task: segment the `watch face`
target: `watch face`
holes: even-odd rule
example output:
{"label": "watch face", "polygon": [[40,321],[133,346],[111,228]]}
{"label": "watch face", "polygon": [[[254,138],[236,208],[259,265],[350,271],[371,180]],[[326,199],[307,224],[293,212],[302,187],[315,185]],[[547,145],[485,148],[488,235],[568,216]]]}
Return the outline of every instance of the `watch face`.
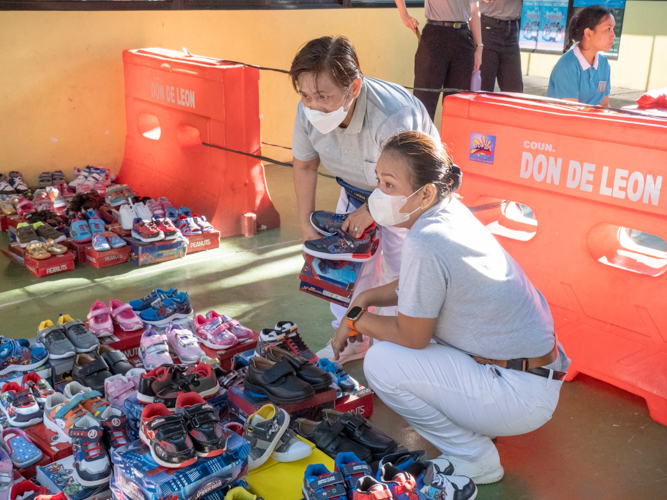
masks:
{"label": "watch face", "polygon": [[355,306],[348,312],[346,316],[348,319],[355,320],[357,319],[363,310],[360,306]]}

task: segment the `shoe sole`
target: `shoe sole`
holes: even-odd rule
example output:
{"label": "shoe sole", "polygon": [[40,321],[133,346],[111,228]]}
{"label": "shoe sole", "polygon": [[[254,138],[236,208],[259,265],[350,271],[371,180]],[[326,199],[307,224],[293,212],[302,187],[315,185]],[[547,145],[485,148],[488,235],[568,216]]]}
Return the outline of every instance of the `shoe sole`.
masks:
{"label": "shoe sole", "polygon": [[149,447],[150,452],[153,459],[158,465],[168,468],[174,469],[183,467],[194,464],[197,460],[196,455],[194,458],[186,460],[186,461],[180,464],[176,464],[165,462],[158,458],[154,452],[150,442],[143,433],[142,429],[139,430],[139,436],[142,442]]}
{"label": "shoe sole", "polygon": [[229,346],[222,347],[218,344],[215,344],[201,338],[197,338],[198,342],[213,350],[218,351],[224,351],[232,348],[239,344],[240,342],[235,343]]}
{"label": "shoe sole", "polygon": [[171,321],[177,319],[187,319],[191,317],[193,310],[192,312],[192,308],[189,313],[185,314],[186,313],[178,313],[171,316],[167,318],[160,320],[151,321],[140,318],[143,322],[149,325],[154,326],[168,326]]}
{"label": "shoe sole", "polygon": [[265,389],[261,387],[248,382],[246,378],[243,383],[245,389],[250,393],[258,395],[267,397],[272,403],[280,405],[282,404],[287,405],[301,403],[307,401],[313,397],[313,395],[309,395],[292,400],[279,399],[269,394]]}
{"label": "shoe sole", "polygon": [[[62,359],[71,357],[75,356],[77,352],[76,348],[75,347],[75,351],[71,351],[64,353],[59,354],[55,354],[49,353],[49,358],[52,359]],[[84,352],[88,352],[90,351],[86,351]],[[85,351],[80,351],[83,352]]]}
{"label": "shoe sole", "polygon": [[504,469],[503,471],[493,476],[488,477],[484,476],[480,478],[471,478],[476,485],[485,484],[490,484],[495,483],[501,480],[504,476]]}
{"label": "shoe sole", "polygon": [[372,258],[372,254],[346,254],[334,255],[327,253],[315,251],[307,248],[304,243],[302,246],[302,250],[306,253],[312,256],[325,260],[347,261],[356,262],[364,262]]}
{"label": "shoe sole", "polygon": [[[10,417],[4,406],[0,406],[0,408],[6,417],[7,421],[13,426],[19,428],[23,428],[38,424],[38,423],[42,422],[43,417],[41,418],[34,418],[29,421],[25,422],[19,422],[12,419]],[[21,467],[27,467],[27,465],[21,465]],[[35,462],[39,460],[38,458]]]}
{"label": "shoe sole", "polygon": [[64,441],[71,444],[71,440],[70,436],[63,431],[56,423],[47,418],[46,413],[45,413],[43,418],[44,424],[48,429],[54,432],[60,436]]}
{"label": "shoe sole", "polygon": [[303,448],[303,453],[279,453],[274,451],[271,456],[277,461],[283,463],[297,461],[308,457],[312,455],[312,450],[309,446],[308,449]]}
{"label": "shoe sole", "polygon": [[137,399],[140,403],[145,404],[150,404],[154,402],[154,397],[141,394],[142,393],[137,392]]}
{"label": "shoe sole", "polygon": [[280,438],[288,428],[290,421],[289,415],[285,411],[286,416],[285,421],[278,432],[276,434],[273,441],[261,456],[251,464],[249,459],[248,464],[248,470],[252,470],[257,468],[261,466],[269,459],[280,442]]}
{"label": "shoe sole", "polygon": [[14,372],[24,372],[35,371],[35,369],[43,365],[49,358],[48,354],[44,359],[36,363],[28,365],[10,365],[4,369],[0,371],[0,375],[3,375]]}
{"label": "shoe sole", "polygon": [[137,233],[133,230],[131,232],[132,237],[142,242],[149,243],[165,240],[164,234],[160,237],[149,239],[144,238],[142,237]]}
{"label": "shoe sole", "polygon": [[93,481],[87,481],[80,477],[77,472],[75,467],[74,472],[74,476],[78,483],[79,483],[83,486],[88,487],[93,487],[108,483],[110,482],[111,476],[99,480]]}

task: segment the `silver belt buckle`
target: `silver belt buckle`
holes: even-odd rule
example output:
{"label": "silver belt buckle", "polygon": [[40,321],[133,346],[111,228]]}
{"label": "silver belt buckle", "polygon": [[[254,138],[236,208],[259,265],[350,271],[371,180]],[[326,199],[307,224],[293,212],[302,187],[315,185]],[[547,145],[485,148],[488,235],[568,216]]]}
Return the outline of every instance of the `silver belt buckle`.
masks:
{"label": "silver belt buckle", "polygon": [[457,22],[453,23],[453,28],[456,29],[460,29],[462,27],[462,23],[460,22]]}

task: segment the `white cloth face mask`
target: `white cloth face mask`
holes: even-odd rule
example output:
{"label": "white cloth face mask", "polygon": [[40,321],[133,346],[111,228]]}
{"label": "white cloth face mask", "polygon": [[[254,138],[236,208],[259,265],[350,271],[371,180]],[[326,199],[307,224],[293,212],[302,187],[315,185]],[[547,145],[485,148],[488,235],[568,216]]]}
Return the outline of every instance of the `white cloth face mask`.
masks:
{"label": "white cloth face mask", "polygon": [[306,116],[310,123],[322,134],[328,134],[339,126],[345,119],[349,110],[349,106],[347,112],[345,109],[345,100],[339,109],[331,112],[323,112],[311,109],[304,105],[303,109]]}
{"label": "white cloth face mask", "polygon": [[371,215],[377,224],[387,227],[392,226],[407,221],[411,215],[421,209],[421,206],[409,213],[403,213],[399,211],[406,204],[408,199],[420,191],[424,186],[407,197],[403,195],[388,195],[379,189],[375,189],[368,199],[368,207]]}

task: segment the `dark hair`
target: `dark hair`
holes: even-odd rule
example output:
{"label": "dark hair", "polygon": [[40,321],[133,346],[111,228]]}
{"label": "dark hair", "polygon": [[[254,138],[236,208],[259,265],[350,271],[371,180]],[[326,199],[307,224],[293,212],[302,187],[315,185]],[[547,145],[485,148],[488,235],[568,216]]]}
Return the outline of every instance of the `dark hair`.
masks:
{"label": "dark hair", "polygon": [[307,42],[299,51],[294,58],[289,72],[294,89],[298,91],[298,77],[304,73],[314,73],[316,77],[327,71],[339,87],[348,88],[354,80],[363,76],[360,67],[356,52],[349,40],[342,36],[326,36]]}
{"label": "dark hair", "polygon": [[409,178],[414,191],[430,183],[434,184],[438,191],[438,200],[449,196],[460,188],[462,176],[460,168],[453,163],[441,142],[435,140],[427,134],[416,131],[407,131],[394,136],[384,145],[383,152],[399,156],[409,167]]}
{"label": "dark hair", "polygon": [[584,34],[586,28],[593,30],[605,19],[609,16],[613,16],[614,12],[613,10],[602,5],[593,5],[583,9],[571,19],[568,33],[569,39],[568,48],[575,42],[580,42],[583,40]]}

